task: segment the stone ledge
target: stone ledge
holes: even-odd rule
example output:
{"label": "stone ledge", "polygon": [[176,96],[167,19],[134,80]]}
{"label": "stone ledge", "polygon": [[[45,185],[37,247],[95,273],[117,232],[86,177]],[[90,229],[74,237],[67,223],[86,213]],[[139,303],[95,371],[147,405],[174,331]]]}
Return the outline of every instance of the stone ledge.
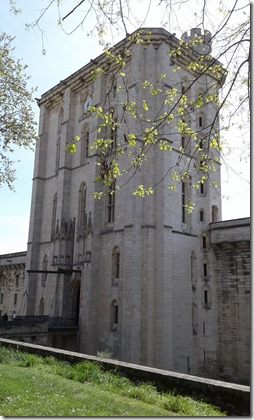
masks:
{"label": "stone ledge", "polygon": [[229,415],[240,416],[250,416],[250,387],[227,382],[220,381],[154,368],[123,362],[117,360],[105,359],[94,356],[43,346],[0,338],[0,346],[11,347],[21,351],[37,354],[44,357],[52,356],[61,360],[67,361],[70,363],[76,363],[84,361],[90,361],[98,363],[106,370],[112,369],[124,374],[125,376],[134,381],[141,381],[153,383],[159,391],[168,391],[183,395],[187,395],[214,405],[228,412]]}

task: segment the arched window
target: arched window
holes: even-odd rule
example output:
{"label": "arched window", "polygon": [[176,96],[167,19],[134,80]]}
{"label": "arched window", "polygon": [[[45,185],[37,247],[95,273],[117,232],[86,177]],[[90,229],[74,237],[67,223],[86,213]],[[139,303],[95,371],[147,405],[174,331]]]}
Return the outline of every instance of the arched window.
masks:
{"label": "arched window", "polygon": [[116,300],[114,300],[111,305],[110,316],[111,331],[112,330],[116,330],[117,329],[118,321],[118,304]]}
{"label": "arched window", "polygon": [[57,205],[57,192],[54,196],[52,210],[52,222],[51,235],[52,239],[54,239],[56,231],[56,221]]}
{"label": "arched window", "polygon": [[[45,255],[43,261],[43,271],[47,271],[48,269],[48,259],[47,255]],[[47,275],[48,274],[44,272],[42,275],[42,287],[45,287],[46,283]]]}
{"label": "arched window", "polygon": [[203,234],[202,239],[202,248],[205,249],[207,248],[207,239],[206,234]]}
{"label": "arched window", "polygon": [[120,248],[117,246],[115,246],[112,253],[112,279],[113,281],[119,279],[120,275]]}
{"label": "arched window", "polygon": [[212,223],[217,222],[218,220],[218,207],[215,205],[213,205],[212,208]]}
{"label": "arched window", "polygon": [[187,224],[189,220],[188,205],[189,203],[190,205],[190,194],[189,185],[190,179],[182,181],[181,186],[181,199],[182,217],[182,223]]}
{"label": "arched window", "polygon": [[204,222],[204,210],[202,209],[200,209],[199,214],[199,220],[200,222]]}
{"label": "arched window", "polygon": [[55,171],[57,175],[58,171],[60,163],[60,152],[61,142],[61,138],[62,137],[58,136],[56,146],[56,152],[55,167]]}
{"label": "arched window", "polygon": [[106,199],[107,200],[106,207],[106,211],[107,213],[106,217],[107,223],[113,223],[115,219],[115,183],[114,181],[110,187],[109,186],[108,193]]}
{"label": "arched window", "polygon": [[89,129],[88,125],[85,125],[83,128],[81,135],[81,150],[80,159],[81,163],[84,163],[89,156]]}
{"label": "arched window", "polygon": [[79,192],[79,203],[78,222],[78,226],[81,227],[86,225],[86,207],[87,193],[87,189],[86,184],[87,183],[83,182],[80,187]]}
{"label": "arched window", "polygon": [[61,108],[58,115],[58,120],[57,139],[56,145],[55,170],[57,174],[58,172],[60,161],[60,157],[61,139],[61,134],[63,118],[64,113],[63,108]]}

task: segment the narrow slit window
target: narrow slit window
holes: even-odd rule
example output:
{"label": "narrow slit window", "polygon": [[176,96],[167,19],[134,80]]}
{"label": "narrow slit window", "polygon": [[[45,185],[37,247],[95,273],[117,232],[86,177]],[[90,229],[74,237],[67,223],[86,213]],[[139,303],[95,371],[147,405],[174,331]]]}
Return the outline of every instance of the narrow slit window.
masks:
{"label": "narrow slit window", "polygon": [[204,222],[204,211],[202,210],[200,210],[200,222]]}
{"label": "narrow slit window", "polygon": [[182,223],[186,223],[186,185],[183,181],[182,184]]}
{"label": "narrow slit window", "polygon": [[203,249],[206,249],[207,245],[207,240],[206,236],[203,236],[202,241]]}
{"label": "narrow slit window", "polygon": [[204,290],[204,304],[207,305],[208,305],[208,291],[206,290]]}
{"label": "narrow slit window", "polygon": [[16,277],[16,286],[19,286],[19,274],[17,274]]}
{"label": "narrow slit window", "polygon": [[207,265],[205,262],[203,265],[203,274],[206,278],[207,274]]}
{"label": "narrow slit window", "polygon": [[113,223],[115,219],[115,183],[113,183],[110,187],[108,192],[107,199],[107,223]]}

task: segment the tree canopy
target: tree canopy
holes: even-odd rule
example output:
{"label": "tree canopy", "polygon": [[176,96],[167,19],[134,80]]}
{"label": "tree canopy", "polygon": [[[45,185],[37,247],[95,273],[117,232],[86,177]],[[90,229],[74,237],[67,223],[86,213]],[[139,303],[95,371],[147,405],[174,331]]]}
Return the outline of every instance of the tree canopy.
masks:
{"label": "tree canopy", "polygon": [[[171,146],[160,133],[160,126],[168,127],[168,132],[172,133],[172,128],[189,142],[195,143],[194,151],[191,156],[186,157],[186,144],[180,144],[179,150],[182,161],[196,160],[195,170],[200,172],[199,182],[204,182],[219,162],[219,153],[223,159],[223,133],[234,125],[245,130],[249,124],[250,62],[250,6],[248,0],[218,0],[214,2],[186,0],[135,1],[125,0],[100,1],[96,0],[73,2],[54,0],[48,0],[47,4],[38,14],[38,18],[33,22],[28,22],[27,28],[36,28],[41,32],[44,51],[44,31],[47,24],[46,17],[50,10],[55,11],[57,24],[69,35],[82,28],[89,36],[96,36],[107,57],[107,64],[94,70],[94,79],[105,73],[112,81],[107,85],[106,102],[98,107],[90,106],[89,111],[98,117],[97,133],[96,140],[92,147],[99,157],[100,170],[97,180],[110,187],[123,173],[119,163],[123,152],[130,157],[129,180],[147,159],[151,146],[170,152]],[[181,82],[165,91],[161,87],[167,76],[159,73],[155,82],[148,79],[142,80],[143,90],[142,97],[134,97],[130,93],[128,85],[128,75],[125,68],[129,53],[130,44],[149,43],[150,32],[143,29],[147,24],[148,16],[156,10],[161,12],[161,27],[169,28],[173,37],[179,31],[177,42],[168,53]],[[209,103],[213,103],[217,110],[213,118],[202,131],[205,135],[200,143],[199,132],[190,122],[190,112],[203,109]],[[189,94],[191,87],[205,72],[213,76],[215,83],[211,83],[195,100]],[[167,187],[174,189],[179,181],[189,176],[191,166],[181,165],[177,161],[174,167],[169,168],[172,183]],[[188,57],[187,67],[192,74],[192,79],[185,85],[181,79],[181,60],[184,55]],[[191,11],[193,17],[188,20],[188,26],[197,29],[194,37],[190,40],[187,33],[181,35],[185,29],[180,17],[183,13],[187,17]],[[164,108],[163,113],[151,115],[152,102],[156,96]],[[139,195],[149,194],[153,192],[154,185],[141,185],[133,193]],[[138,128],[134,133],[125,123],[131,119],[139,120]],[[120,49],[115,50],[112,45],[123,36],[127,41]],[[124,146],[116,140],[116,133],[122,130],[125,141]],[[10,0],[11,9],[18,14],[19,1]],[[75,143],[80,139],[76,137],[68,143],[69,151],[75,151]],[[222,115],[218,126],[218,114]],[[245,147],[239,154],[247,152]],[[219,92],[216,85],[222,87]]]}
{"label": "tree canopy", "polygon": [[10,189],[14,188],[13,183],[15,179],[15,174],[14,161],[11,159],[14,152],[15,145],[26,148],[32,148],[36,137],[36,124],[32,109],[33,95],[33,89],[29,90],[27,83],[29,78],[25,72],[26,66],[19,60],[14,59],[13,55],[12,38],[3,32],[0,36],[0,158],[0,186],[6,184]]}

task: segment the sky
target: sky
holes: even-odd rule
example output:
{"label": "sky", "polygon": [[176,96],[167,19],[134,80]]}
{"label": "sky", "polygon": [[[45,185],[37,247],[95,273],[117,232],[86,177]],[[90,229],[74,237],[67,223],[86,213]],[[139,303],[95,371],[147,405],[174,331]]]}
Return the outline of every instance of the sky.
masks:
{"label": "sky", "polygon": [[[28,66],[26,72],[31,78],[29,83],[31,87],[38,87],[34,97],[40,98],[42,94],[102,53],[102,49],[95,38],[87,36],[87,32],[92,28],[94,23],[92,19],[84,26],[83,30],[78,30],[71,35],[66,35],[56,23],[57,15],[56,8],[49,9],[45,19],[40,23],[45,34],[42,45],[42,37],[40,32],[37,28],[26,30],[26,24],[35,21],[41,10],[48,4],[50,0],[17,0],[17,6],[22,9],[22,14],[16,16],[10,12],[9,0],[2,0],[0,8],[0,31],[16,37],[12,44],[15,48],[14,56]],[[15,165],[17,178],[14,184],[15,192],[11,191],[5,186],[0,187],[0,254],[25,251],[27,247],[32,189],[33,168],[34,160],[34,152],[16,147],[13,160],[18,161]],[[250,216],[249,169],[249,162],[240,161],[237,149],[240,138],[231,130],[228,135],[234,150],[227,158],[227,164],[222,166],[222,219],[227,220]],[[151,12],[147,19],[146,26],[160,26],[161,19],[156,17],[158,6],[156,10]],[[193,26],[190,18],[187,22],[185,13],[183,23],[177,22],[182,28],[181,32],[175,35],[180,38],[181,34]],[[139,12],[139,0],[136,0],[134,9],[137,16]],[[38,122],[39,108],[34,104],[35,117]],[[75,25],[74,19],[80,15],[73,16],[69,21],[69,25]],[[174,32],[174,22],[170,22],[171,26],[168,30]],[[47,54],[41,54],[44,47]],[[68,6],[74,3],[68,1]],[[197,0],[190,0],[195,4]]]}

